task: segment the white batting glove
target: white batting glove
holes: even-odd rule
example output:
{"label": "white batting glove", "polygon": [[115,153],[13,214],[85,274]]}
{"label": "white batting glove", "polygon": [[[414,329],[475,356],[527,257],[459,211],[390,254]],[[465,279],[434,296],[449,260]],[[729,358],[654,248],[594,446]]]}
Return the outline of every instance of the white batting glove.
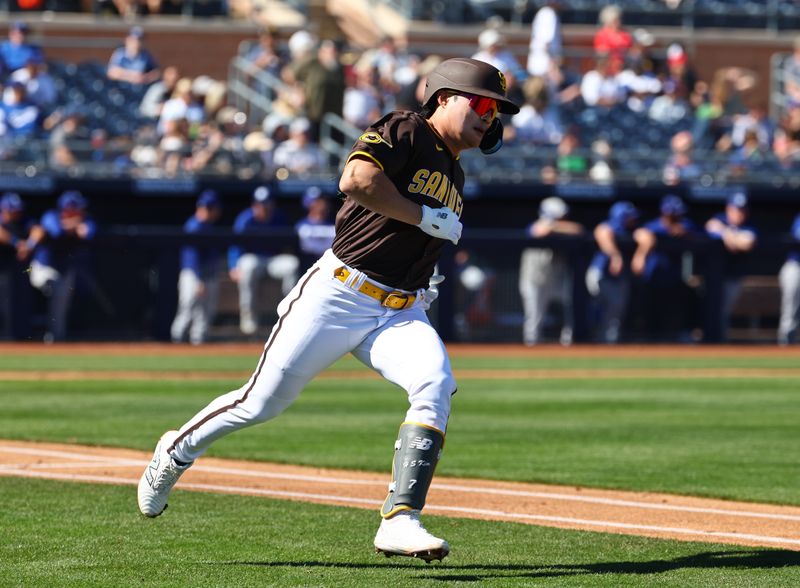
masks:
{"label": "white batting glove", "polygon": [[422,220],[417,226],[424,232],[438,238],[449,240],[455,245],[460,240],[462,229],[462,224],[453,210],[447,207],[434,209],[422,204]]}
{"label": "white batting glove", "polygon": [[429,280],[429,287],[421,294],[420,305],[424,311],[428,310],[432,304],[439,296],[438,285],[445,280],[445,275],[433,274]]}

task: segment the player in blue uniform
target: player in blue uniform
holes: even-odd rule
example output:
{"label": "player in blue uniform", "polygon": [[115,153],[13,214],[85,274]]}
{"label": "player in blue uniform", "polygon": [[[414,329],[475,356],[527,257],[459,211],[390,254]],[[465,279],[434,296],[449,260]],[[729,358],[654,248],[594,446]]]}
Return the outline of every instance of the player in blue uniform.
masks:
{"label": "player in blue uniform", "polygon": [[306,216],[300,219],[294,226],[298,237],[300,254],[300,272],[303,273],[332,245],[335,234],[334,220],[331,216],[331,203],[319,187],[311,186],[305,192],[302,199],[302,203],[307,212]]}
{"label": "player in blue uniform", "polygon": [[657,340],[670,341],[688,339],[689,335],[692,292],[688,285],[684,269],[684,251],[656,247],[660,238],[685,239],[698,235],[698,228],[686,215],[687,210],[682,198],[669,194],[662,198],[660,205],[660,216],[648,222],[633,233],[638,246],[631,263],[632,271],[642,277],[644,283],[646,326],[649,336]]}
{"label": "player in blue uniform", "polygon": [[733,194],[728,198],[724,212],[716,215],[707,221],[705,227],[707,234],[712,238],[721,240],[725,247],[725,256],[723,270],[723,280],[720,333],[724,341],[726,335],[733,306],[741,290],[741,282],[745,268],[743,262],[746,257],[754,248],[757,242],[757,231],[749,222],[748,199],[744,193],[738,192]]}
{"label": "player in blue uniform", "polygon": [[[202,344],[206,339],[209,327],[215,313],[219,287],[219,275],[222,268],[223,251],[220,247],[212,245],[187,244],[180,249],[180,270],[178,286],[179,296],[177,313],[171,326],[171,337],[173,342],[182,342],[188,330],[190,342],[195,345]],[[221,200],[214,190],[205,190],[198,197],[194,214],[185,223],[183,229],[187,235],[200,235],[212,232],[221,212]]]}
{"label": "player in blue uniform", "polygon": [[87,270],[89,259],[89,243],[96,234],[96,224],[88,215],[88,202],[79,191],[66,191],[58,199],[58,209],[49,210],[41,217],[41,226],[44,231],[44,237],[35,249],[31,265],[30,280],[32,285],[43,292],[49,298],[48,313],[48,322],[45,340],[49,342],[63,340],[66,335],[68,313],[79,274]]}
{"label": "player in blue uniform", "polygon": [[299,263],[295,255],[281,252],[281,248],[270,241],[269,230],[288,226],[283,214],[276,206],[274,197],[266,186],[260,186],[254,191],[251,205],[240,213],[235,220],[233,227],[234,233],[242,235],[263,235],[257,242],[232,246],[229,250],[228,257],[229,276],[239,286],[240,330],[249,336],[258,330],[258,316],[254,306],[257,283],[265,276],[281,281],[281,290],[284,295],[290,291],[297,281],[297,270]]}
{"label": "player in blue uniform", "polygon": [[599,249],[592,260],[586,274],[586,284],[588,292],[595,298],[598,308],[598,338],[604,343],[615,343],[620,340],[622,327],[628,307],[631,285],[631,265],[632,250],[619,247],[621,242],[632,240],[633,232],[639,221],[639,211],[630,201],[620,201],[610,207],[608,219],[598,224],[594,231],[594,236]]}

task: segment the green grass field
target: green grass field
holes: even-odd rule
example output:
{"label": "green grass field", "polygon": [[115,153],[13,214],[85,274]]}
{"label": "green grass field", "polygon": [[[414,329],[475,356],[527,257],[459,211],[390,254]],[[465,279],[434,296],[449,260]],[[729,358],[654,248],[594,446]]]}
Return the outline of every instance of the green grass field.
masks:
{"label": "green grass field", "polygon": [[[377,515],[368,511],[249,498],[181,492],[181,510],[150,521],[138,516],[133,487],[96,486],[0,477],[0,530],[0,586],[628,586],[800,586],[800,553],[555,530],[515,524],[429,517],[428,527],[450,539],[454,552],[442,565],[384,559],[370,552]],[[541,358],[455,358],[455,369],[561,369],[565,377],[548,379],[461,379],[454,401],[446,449],[438,474],[667,492],[799,505],[800,377],[568,378],[571,369],[798,368],[795,358],[661,357],[657,359]],[[150,451],[161,432],[180,425],[215,396],[239,386],[241,381],[140,381],[113,379],[69,382],[0,381],[0,437],[129,447]],[[221,440],[209,455],[387,472],[395,432],[407,406],[403,391],[375,379],[315,380],[284,416]],[[189,349],[184,357],[80,357],[7,354],[0,358],[0,370],[119,369],[183,371],[250,370],[257,356],[194,357]],[[357,362],[347,359],[333,369],[357,369]]]}

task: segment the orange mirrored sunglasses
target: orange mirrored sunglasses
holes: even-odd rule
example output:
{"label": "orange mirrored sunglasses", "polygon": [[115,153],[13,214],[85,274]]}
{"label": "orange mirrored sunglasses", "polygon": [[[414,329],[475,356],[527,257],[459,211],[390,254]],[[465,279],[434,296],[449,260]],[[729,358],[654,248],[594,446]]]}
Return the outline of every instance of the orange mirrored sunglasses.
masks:
{"label": "orange mirrored sunglasses", "polygon": [[495,99],[485,97],[472,94],[464,94],[465,97],[468,98],[470,107],[482,118],[486,118],[490,114],[489,120],[493,120],[498,114],[498,105]]}

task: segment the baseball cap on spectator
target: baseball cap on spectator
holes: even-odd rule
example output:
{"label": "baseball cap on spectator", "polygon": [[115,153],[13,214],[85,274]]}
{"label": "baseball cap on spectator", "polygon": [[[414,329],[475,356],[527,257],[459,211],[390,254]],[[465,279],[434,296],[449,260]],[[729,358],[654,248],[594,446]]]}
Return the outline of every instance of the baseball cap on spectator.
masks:
{"label": "baseball cap on spectator", "polygon": [[272,196],[270,189],[266,186],[258,186],[253,193],[253,202],[265,203],[271,200]]}
{"label": "baseball cap on spectator", "polygon": [[478,39],[478,44],[481,49],[486,49],[503,44],[505,40],[502,34],[498,31],[494,29],[488,29],[480,32]]}
{"label": "baseball cap on spectator", "polygon": [[681,216],[686,213],[686,207],[683,201],[678,195],[668,194],[663,197],[660,204],[660,210],[662,214],[668,215]]}
{"label": "baseball cap on spectator", "polygon": [[687,63],[688,57],[683,47],[677,43],[673,43],[669,45],[666,52],[668,65],[672,65],[683,64]]}
{"label": "baseball cap on spectator", "polygon": [[0,210],[9,212],[20,211],[24,209],[24,204],[19,194],[11,192],[6,192],[0,198]]}
{"label": "baseball cap on spectator", "polygon": [[629,201],[619,201],[610,207],[609,216],[610,220],[618,222],[626,223],[636,219],[639,217],[639,213],[634,204]]}
{"label": "baseball cap on spectator", "polygon": [[568,214],[569,210],[568,206],[565,201],[557,197],[547,197],[540,203],[539,212],[540,217],[549,220],[556,220],[564,218]]}
{"label": "baseball cap on spectator", "polygon": [[216,191],[209,189],[202,191],[199,196],[197,202],[197,206],[200,207],[210,208],[220,206],[221,203],[218,195]]}
{"label": "baseball cap on spectator", "polygon": [[291,55],[294,56],[300,55],[313,49],[316,44],[316,39],[310,32],[299,30],[292,34],[288,41],[288,48]]}
{"label": "baseball cap on spectator", "polygon": [[87,204],[86,198],[78,191],[74,190],[68,190],[61,194],[57,202],[59,209],[64,210],[73,210],[86,208]]}
{"label": "baseball cap on spectator", "polygon": [[302,133],[306,133],[310,130],[311,126],[309,120],[306,118],[301,117],[294,120],[289,126],[289,131],[291,134]]}
{"label": "baseball cap on spectator", "polygon": [[25,33],[29,33],[30,29],[29,25],[23,21],[15,21],[10,25],[11,30],[18,32]]}
{"label": "baseball cap on spectator", "polygon": [[130,28],[128,34],[128,36],[139,39],[142,39],[144,36],[144,31],[142,27],[137,25]]}
{"label": "baseball cap on spectator", "polygon": [[744,209],[748,207],[748,198],[744,192],[736,192],[727,197],[727,204],[735,207],[740,209]]}
{"label": "baseball cap on spectator", "polygon": [[633,31],[633,39],[639,44],[645,47],[651,47],[655,42],[655,36],[646,29],[642,28],[638,28]]}
{"label": "baseball cap on spectator", "polygon": [[305,191],[302,197],[302,204],[307,210],[315,200],[325,197],[322,191],[318,186],[309,186]]}
{"label": "baseball cap on spectator", "polygon": [[214,80],[209,76],[205,75],[200,75],[193,80],[192,85],[192,93],[199,96],[205,96],[209,91],[214,84]]}

